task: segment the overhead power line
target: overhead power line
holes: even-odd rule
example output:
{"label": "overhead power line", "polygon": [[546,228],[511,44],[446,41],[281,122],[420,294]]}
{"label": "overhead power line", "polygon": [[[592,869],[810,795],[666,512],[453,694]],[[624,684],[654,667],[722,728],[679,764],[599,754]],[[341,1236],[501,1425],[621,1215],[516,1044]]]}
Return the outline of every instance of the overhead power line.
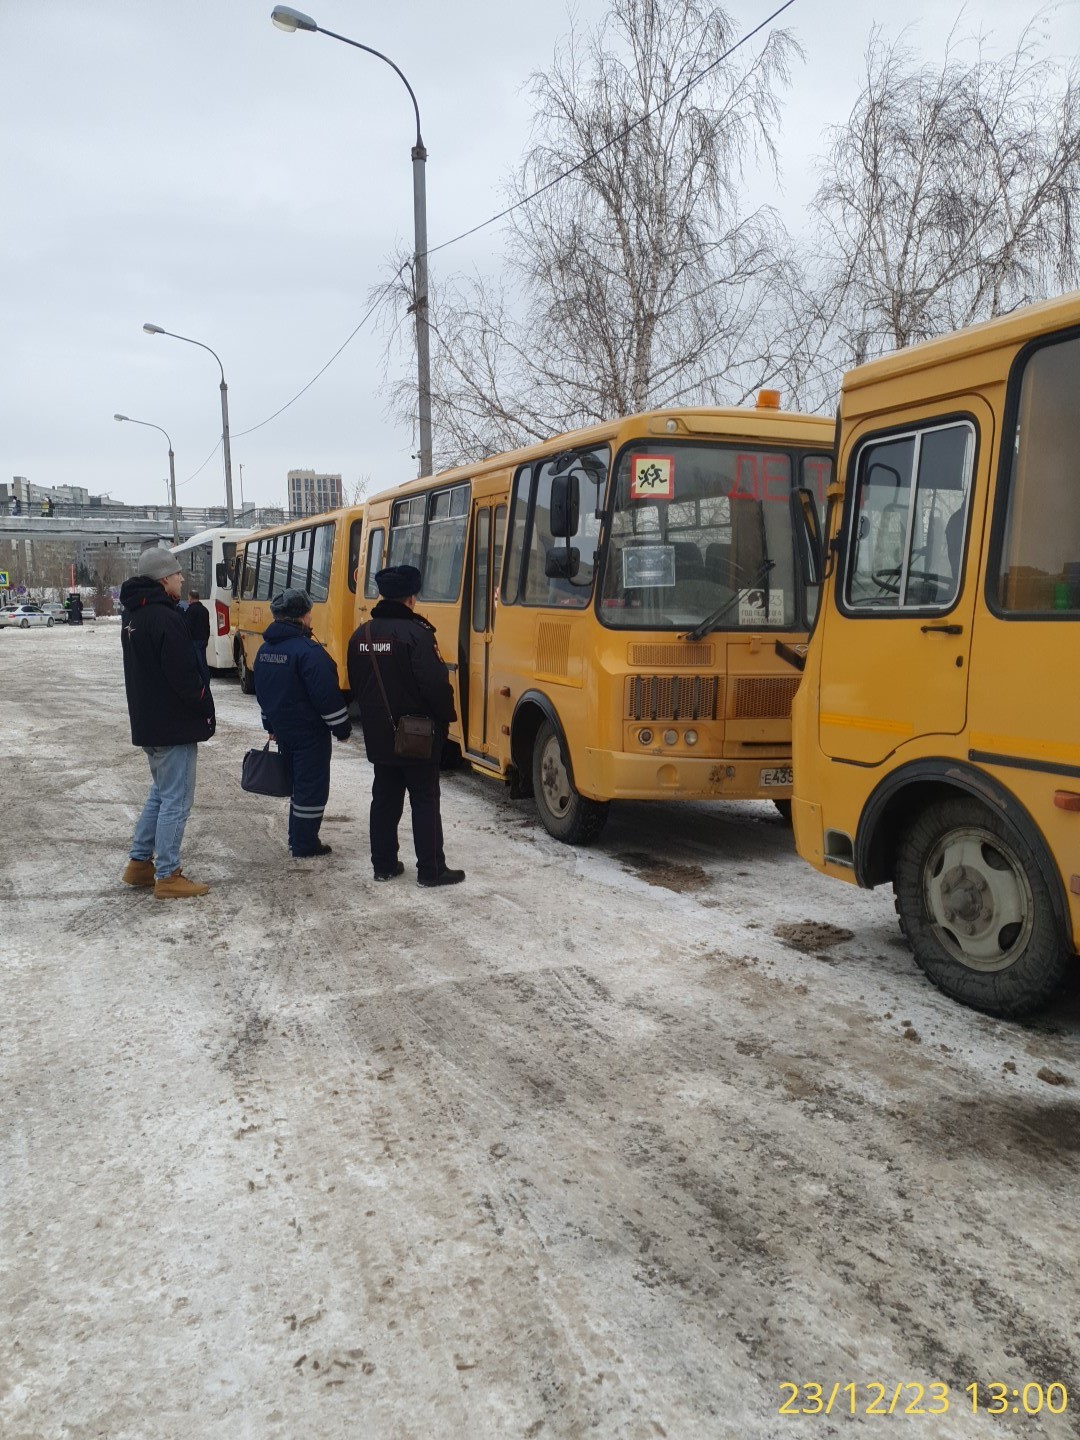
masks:
{"label": "overhead power line", "polygon": [[372,304],[352,332],[314,376],[286,403],[261,422],[247,429],[233,434],[234,439],[250,434],[269,423],[293,404],[315,383],[351,342],[364,326],[395,284],[409,262],[404,262],[392,278],[381,287]]}
{"label": "overhead power line", "polygon": [[526,205],[572,176],[609,149],[620,142],[636,128],[663,110],[672,101],[686,94],[706,76],[774,21],[796,1],[786,0],[778,8],[679,89],[624,127],[609,140],[589,153],[576,163],[537,189],[484,221],[428,250],[427,255],[434,254],[488,227]]}

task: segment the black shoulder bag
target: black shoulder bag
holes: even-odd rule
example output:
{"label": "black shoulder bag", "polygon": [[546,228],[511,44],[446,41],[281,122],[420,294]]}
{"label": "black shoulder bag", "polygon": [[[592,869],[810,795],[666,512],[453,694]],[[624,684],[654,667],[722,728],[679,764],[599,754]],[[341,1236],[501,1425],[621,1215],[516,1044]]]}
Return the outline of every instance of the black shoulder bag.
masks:
{"label": "black shoulder bag", "polygon": [[281,797],[291,796],[292,782],[291,766],[286,756],[277,750],[271,751],[269,739],[263,749],[252,749],[246,752],[242,763],[241,786],[245,791],[268,796]]}
{"label": "black shoulder bag", "polygon": [[365,627],[372,666],[393,731],[393,750],[396,757],[404,760],[429,761],[433,759],[435,746],[435,723],[429,716],[403,715],[396,720],[391,709],[376,656],[370,621]]}

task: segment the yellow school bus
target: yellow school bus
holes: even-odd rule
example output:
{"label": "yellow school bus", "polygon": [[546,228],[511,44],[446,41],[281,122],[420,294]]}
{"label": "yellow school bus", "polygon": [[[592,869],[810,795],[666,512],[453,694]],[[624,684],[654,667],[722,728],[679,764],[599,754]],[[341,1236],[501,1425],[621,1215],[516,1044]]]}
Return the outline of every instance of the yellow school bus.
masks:
{"label": "yellow school bus", "polygon": [[891,881],[902,927],[921,969],[947,994],[990,1013],[1015,1017],[1048,1001],[1075,957],[1080,935],[1080,292],[900,352],[856,369],[843,380],[836,484],[831,488],[825,581],[794,715],[794,826],[799,853],[820,871],[868,887]]}
{"label": "yellow school bus", "polygon": [[360,553],[364,509],[360,506],[323,513],[251,533],[237,548],[231,618],[234,657],[242,691],[254,693],[252,666],[266,628],[271,622],[269,599],[287,588],[305,589],[312,598],[313,634],[335,661],[343,690],[348,688],[345,654],[354,623],[357,563]]}
{"label": "yellow school bus", "polygon": [[362,624],[378,597],[373,575],[385,564],[416,564],[423,577],[418,609],[436,626],[440,648],[451,669],[459,719],[451,737],[474,769],[504,779],[516,795],[532,795],[547,831],[568,843],[586,843],[600,832],[613,799],[770,797],[785,811],[791,798],[790,709],[808,625],[807,592],[795,547],[798,491],[815,503],[831,480],[832,421],[780,412],[776,392],[765,392],[753,409],[669,409],[599,425],[408,484],[368,499],[356,619]]}

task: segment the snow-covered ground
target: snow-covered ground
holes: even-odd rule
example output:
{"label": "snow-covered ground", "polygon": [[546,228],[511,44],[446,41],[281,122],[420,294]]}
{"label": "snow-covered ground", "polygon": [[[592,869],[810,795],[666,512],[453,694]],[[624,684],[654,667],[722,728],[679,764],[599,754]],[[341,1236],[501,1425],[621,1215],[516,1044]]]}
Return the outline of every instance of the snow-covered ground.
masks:
{"label": "snow-covered ground", "polygon": [[[593,850],[575,852],[549,839],[528,804],[469,774],[444,781],[447,856],[469,872],[465,886],[437,892],[371,882],[366,843],[370,772],[358,743],[335,747],[326,861],[290,862],[284,849],[285,805],[239,791],[241,755],[260,735],[256,705],[229,678],[217,681],[218,736],[200,751],[197,798],[183,853],[187,872],[213,886],[205,900],[162,903],[119,884],[131,829],[149,782],[143,755],[129,744],[116,623],[0,634],[0,952],[0,1434],[7,1440],[417,1440],[600,1436],[614,1440],[908,1434],[930,1437],[1080,1435],[1080,1307],[1077,1276],[1080,1157],[1080,992],[1026,1027],[991,1020],[947,1002],[920,977],[897,933],[890,898],[821,879],[794,856],[789,832],[768,805],[624,805]],[[1068,1385],[1070,1410],[1056,1419],[1012,1414],[1025,1383]],[[779,1415],[784,1384],[840,1386],[829,1415]],[[903,1415],[913,1389],[880,1419],[902,1382],[949,1385],[947,1414]],[[968,1384],[1006,1384],[1007,1414],[972,1416]],[[801,1390],[793,1409],[814,1409],[813,1390]]]}

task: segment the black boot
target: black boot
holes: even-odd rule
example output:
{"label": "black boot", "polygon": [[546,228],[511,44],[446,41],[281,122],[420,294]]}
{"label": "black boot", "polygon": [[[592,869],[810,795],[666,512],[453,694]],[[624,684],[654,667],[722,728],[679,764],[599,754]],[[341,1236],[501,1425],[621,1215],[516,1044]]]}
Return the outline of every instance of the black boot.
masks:
{"label": "black boot", "polygon": [[384,882],[389,881],[403,874],[405,869],[404,863],[397,861],[392,869],[388,870],[374,870],[374,880],[377,882]]}
{"label": "black boot", "polygon": [[458,884],[464,881],[466,877],[464,870],[445,868],[433,878],[425,878],[418,876],[418,885],[425,888],[432,888]]}

